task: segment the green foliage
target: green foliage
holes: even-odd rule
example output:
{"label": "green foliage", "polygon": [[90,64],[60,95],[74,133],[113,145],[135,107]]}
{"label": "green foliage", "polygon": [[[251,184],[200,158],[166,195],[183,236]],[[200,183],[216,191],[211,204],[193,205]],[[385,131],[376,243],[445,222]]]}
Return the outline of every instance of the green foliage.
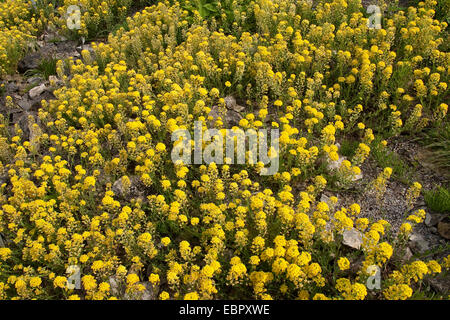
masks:
{"label": "green foliage", "polygon": [[[393,171],[393,177],[403,183],[407,184],[411,184],[413,181],[413,170],[397,153],[387,149],[382,149],[378,147],[374,147],[372,151],[371,156],[376,161],[378,165],[382,168],[390,167]],[[380,145],[375,142],[374,145]]]}
{"label": "green foliage", "polygon": [[42,59],[37,69],[28,70],[25,74],[25,76],[34,76],[38,75],[43,77],[43,78],[47,80],[51,75],[56,75],[56,71],[57,59],[51,57],[47,57]]}
{"label": "green foliage", "polygon": [[348,140],[344,140],[341,142],[341,146],[339,150],[342,155],[347,157],[348,158],[352,158],[355,153],[356,149],[358,148],[359,142],[360,141]]}
{"label": "green foliage", "polygon": [[424,194],[425,201],[427,205],[431,210],[435,212],[446,213],[450,214],[450,189],[443,187],[439,187],[429,191],[425,191]]}
{"label": "green foliage", "polygon": [[189,0],[185,6],[185,8],[191,12],[195,10],[199,13],[202,18],[208,18],[217,14],[218,10],[218,1],[210,0],[196,0],[198,1],[190,2]]}
{"label": "green foliage", "polygon": [[445,122],[441,127],[432,128],[425,132],[420,140],[425,147],[432,152],[432,156],[427,160],[438,168],[441,173],[447,177],[445,178],[450,178],[450,122]]}

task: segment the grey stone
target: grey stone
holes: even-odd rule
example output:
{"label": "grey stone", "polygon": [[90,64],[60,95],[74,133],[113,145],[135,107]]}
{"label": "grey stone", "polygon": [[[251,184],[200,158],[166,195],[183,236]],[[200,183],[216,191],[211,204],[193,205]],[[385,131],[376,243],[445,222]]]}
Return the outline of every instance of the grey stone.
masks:
{"label": "grey stone", "polygon": [[[237,112],[236,111],[227,109],[226,112],[224,121],[227,125],[230,129],[232,126],[237,126],[243,117]],[[209,125],[213,125],[216,120],[219,116],[219,107],[217,106],[213,106],[209,114],[213,119],[209,124]]]}
{"label": "grey stone", "polygon": [[115,276],[113,276],[109,277],[110,292],[113,296],[120,297],[122,296],[122,293],[120,289],[119,284]]}
{"label": "grey stone", "polygon": [[437,226],[437,230],[439,234],[439,235],[448,240],[450,240],[450,218],[445,218],[439,222]]}
{"label": "grey stone", "polygon": [[[86,50],[90,52],[91,58],[93,58],[95,54],[95,52],[91,45],[89,44],[84,44],[84,45],[76,47],[76,53],[79,58],[80,57],[83,50]],[[76,55],[74,54],[73,54],[74,58]]]}
{"label": "grey stone", "polygon": [[427,212],[426,217],[424,222],[425,224],[426,225],[430,227],[435,226],[442,220],[446,217],[445,216],[444,214],[432,214]]}
{"label": "grey stone", "polygon": [[410,260],[412,258],[413,254],[410,248],[408,247],[406,247],[405,252],[401,259],[401,260],[406,262]]}
{"label": "grey stone", "polygon": [[320,198],[320,201],[326,203],[331,210],[333,210],[335,207],[336,206],[327,195],[323,194],[322,194]]}
{"label": "grey stone", "polygon": [[431,221],[432,217],[431,216],[427,211],[426,216],[424,221],[425,225],[429,226],[431,225]]}
{"label": "grey stone", "polygon": [[236,99],[232,96],[228,96],[224,98],[226,108],[237,112],[241,112],[245,110],[245,107],[238,104],[237,105]]}
{"label": "grey stone", "polygon": [[6,82],[5,88],[6,92],[16,92],[20,89],[19,88],[15,82],[8,82],[7,84]]}
{"label": "grey stone", "polygon": [[417,252],[422,253],[430,249],[430,246],[428,241],[421,235],[417,233],[412,233],[409,238],[411,249],[412,249]]}
{"label": "grey stone", "polygon": [[354,228],[353,229],[344,231],[343,236],[343,244],[355,249],[360,249],[360,248],[362,244],[362,236],[361,232]]}
{"label": "grey stone", "polygon": [[157,298],[158,288],[154,288],[152,284],[148,282],[139,282],[139,284],[142,284],[146,289],[139,293],[138,296],[131,296],[130,294],[126,293],[125,292],[124,299],[127,300],[156,300]]}
{"label": "grey stone", "polygon": [[29,113],[26,111],[22,113],[20,113],[20,115],[15,123],[17,123],[22,130],[24,135],[26,139],[28,139],[30,132],[29,127],[29,123],[28,119]]}
{"label": "grey stone", "polygon": [[229,109],[226,115],[226,121],[229,127],[230,126],[237,126],[239,123],[242,118],[243,120],[243,117],[237,112]]}
{"label": "grey stone", "polygon": [[24,58],[20,60],[18,64],[18,68],[17,68],[20,73],[24,73],[29,70],[38,68],[41,58],[42,58],[40,53],[39,52],[35,52],[25,56]]}
{"label": "grey stone", "polygon": [[31,109],[32,105],[32,103],[28,100],[23,99],[19,101],[18,100],[17,105],[20,106],[23,110],[28,111]]}
{"label": "grey stone", "polygon": [[232,96],[228,96],[224,98],[226,108],[230,109],[234,109],[234,107],[236,104],[236,99]]}
{"label": "grey stone", "polygon": [[428,279],[428,281],[433,289],[437,292],[441,294],[448,295],[450,291],[450,277],[446,277],[441,274],[436,277],[437,278],[432,278]]}
{"label": "grey stone", "polygon": [[35,87],[30,90],[29,93],[30,98],[34,98],[42,94],[46,89],[45,83]]}
{"label": "grey stone", "polygon": [[333,170],[337,170],[341,165],[343,161],[347,159],[345,156],[342,156],[340,155],[338,160],[334,161],[329,161],[327,166],[328,170],[332,171]]}
{"label": "grey stone", "polygon": [[124,190],[124,188],[122,182],[122,178],[120,178],[113,183],[112,190],[115,195],[121,198],[139,198],[143,199],[143,186],[138,176],[129,176],[130,182],[131,184],[129,190]]}
{"label": "grey stone", "polygon": [[27,83],[32,84],[38,84],[44,81],[45,80],[41,77],[35,76],[33,77],[31,77],[27,79]]}
{"label": "grey stone", "polygon": [[6,245],[3,239],[1,233],[0,236],[0,248],[2,248],[6,247]]}

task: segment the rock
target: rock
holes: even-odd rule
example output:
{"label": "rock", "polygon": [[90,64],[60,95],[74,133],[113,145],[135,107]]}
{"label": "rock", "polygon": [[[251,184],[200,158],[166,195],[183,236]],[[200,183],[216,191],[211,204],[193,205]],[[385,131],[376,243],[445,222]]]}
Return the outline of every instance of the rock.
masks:
{"label": "rock", "polygon": [[5,86],[5,88],[6,92],[10,93],[13,92],[17,92],[19,89],[18,85],[14,82],[7,82]]}
{"label": "rock", "polygon": [[337,204],[334,204],[328,196],[324,194],[322,194],[320,198],[320,202],[323,202],[327,204],[332,211],[336,205]]}
{"label": "rock", "polygon": [[58,87],[63,85],[64,84],[63,80],[60,79],[56,76],[52,76],[54,75],[50,76],[49,77],[49,82],[50,86],[58,86]]}
{"label": "rock", "polygon": [[245,108],[245,107],[240,105],[236,103],[236,99],[232,96],[228,96],[224,98],[225,104],[227,109],[233,110],[237,112],[241,112],[246,109]]}
{"label": "rock", "polygon": [[126,300],[156,300],[159,288],[156,286],[154,287],[151,283],[147,282],[139,282],[139,284],[142,284],[146,289],[137,295],[131,295],[125,292],[125,286],[120,284],[117,280],[115,276],[111,276],[109,279],[110,291],[111,295],[116,296],[114,297],[122,298],[122,297]]}
{"label": "rock", "polygon": [[360,249],[362,242],[362,236],[361,232],[354,228],[350,229],[352,230],[348,230],[344,231],[343,236],[343,244],[355,249]]}
{"label": "rock", "polygon": [[32,98],[32,99],[42,94],[46,89],[45,83],[40,85],[35,87],[30,90],[29,93],[30,98]]}
{"label": "rock", "polygon": [[110,278],[109,276],[110,292],[113,296],[118,297],[122,296],[122,293],[119,287],[119,284],[115,276],[111,276]]}
{"label": "rock", "polygon": [[234,108],[236,104],[236,99],[232,96],[228,96],[224,98],[226,108],[230,109],[234,109]]}
{"label": "rock", "polygon": [[22,130],[24,136],[28,141],[30,133],[29,126],[29,122],[28,118],[30,114],[30,113],[26,111],[22,113],[19,115],[16,122]]}
{"label": "rock", "polygon": [[350,268],[348,269],[348,273],[351,274],[355,274],[359,272],[360,271],[364,261],[364,255],[361,255],[351,260],[350,261]]}
{"label": "rock", "polygon": [[322,194],[320,198],[320,202],[324,202],[325,203],[330,207],[332,204],[332,202],[328,196],[324,194]]}
{"label": "rock", "polygon": [[339,159],[335,161],[329,161],[327,165],[328,170],[332,171],[333,170],[337,170],[341,165],[343,161],[347,159],[345,156],[339,156]]}
{"label": "rock", "polygon": [[[239,122],[243,117],[237,112],[236,111],[227,109],[226,112],[224,120],[230,129],[232,126],[236,126],[240,123]],[[217,106],[213,106],[209,114],[207,115],[212,117],[212,121],[208,123],[213,126],[216,120],[219,116],[219,107]]]}
{"label": "rock", "polygon": [[[327,167],[329,171],[338,170],[341,166],[342,162],[347,159],[345,156],[339,155],[339,159],[335,161],[329,161],[327,165]],[[352,179],[353,183],[355,181],[361,180],[363,178],[363,174],[361,172],[360,174],[353,176]]]}
{"label": "rock", "polygon": [[151,283],[147,282],[142,282],[143,285],[147,288],[144,292],[141,298],[141,300],[156,300],[159,289],[157,286],[153,286]]}
{"label": "rock", "polygon": [[[22,74],[29,70],[38,69],[43,59],[53,59],[62,60],[66,59],[70,57],[79,57],[80,55],[77,51],[77,41],[60,41],[63,39],[57,35],[46,34],[44,37],[44,41],[40,41],[36,47],[37,51],[26,55],[23,59],[20,60],[18,64],[18,71]],[[59,42],[51,42],[55,40]],[[93,50],[88,48],[87,48],[89,50]]]}
{"label": "rock", "polygon": [[409,238],[411,249],[412,249],[417,252],[422,253],[430,249],[430,246],[427,240],[421,235],[417,233],[412,233]]}
{"label": "rock", "polygon": [[55,99],[55,95],[50,91],[49,90],[45,90],[39,95],[25,102],[23,102],[23,107],[28,107],[28,102],[32,106],[27,110],[23,108],[23,110],[30,111],[38,111],[38,109],[42,107],[42,105],[41,101],[44,100],[50,101],[49,100]]}
{"label": "rock", "polygon": [[431,226],[431,219],[432,219],[431,215],[427,212],[426,211],[426,216],[424,221],[425,225],[430,226]]}
{"label": "rock", "polygon": [[24,111],[29,111],[31,109],[32,105],[30,101],[25,99],[21,99],[21,100],[17,102],[17,105],[21,107]]}
{"label": "rock", "polygon": [[438,277],[428,279],[428,281],[433,289],[437,292],[441,294],[448,295],[450,291],[450,277],[446,277],[442,274],[441,274],[437,276]]}
{"label": "rock", "polygon": [[439,235],[448,240],[450,240],[450,219],[448,216],[438,223],[437,230],[439,234]]}
{"label": "rock", "polygon": [[42,77],[34,76],[35,77],[31,77],[27,79],[27,83],[32,84],[36,84],[36,85],[43,82],[45,80]]}
{"label": "rock", "polygon": [[229,109],[226,115],[226,121],[229,127],[235,126],[239,126],[238,125],[241,119],[243,119],[243,117],[237,112]]}
{"label": "rock", "polygon": [[212,124],[213,124],[219,116],[219,107],[217,106],[212,106],[211,110],[208,115],[208,117],[212,117],[212,122],[209,123]]}
{"label": "rock", "polygon": [[156,300],[157,298],[158,288],[154,288],[151,283],[147,282],[139,282],[139,284],[142,284],[146,289],[138,294],[140,295],[138,296],[131,296],[127,293],[125,293],[124,298],[126,300]]}
{"label": "rock", "polygon": [[38,68],[42,57],[40,53],[39,52],[35,52],[25,56],[25,57],[18,62],[18,68],[19,73],[24,73],[29,70],[36,69]]}
{"label": "rock", "polygon": [[44,38],[44,43],[46,43],[54,41],[62,41],[61,36],[60,38],[57,34],[53,33],[46,33],[43,38]]}
{"label": "rock", "polygon": [[33,130],[33,126],[35,125],[39,126],[39,123],[35,123],[31,121],[28,121],[28,128],[29,134],[28,138],[30,142],[30,144],[35,150],[39,150],[40,146],[40,142],[38,137],[37,139],[36,136],[39,134],[35,131],[37,130]]}
{"label": "rock", "polygon": [[402,261],[406,262],[408,261],[412,258],[413,254],[410,248],[408,247],[406,247],[405,252],[401,259]]}
{"label": "rock", "polygon": [[76,47],[76,49],[79,55],[81,55],[81,52],[84,50],[88,50],[91,55],[92,58],[95,53],[95,52],[91,45],[89,44],[84,44],[84,45]]}
{"label": "rock", "polygon": [[435,226],[442,220],[446,217],[445,216],[444,214],[431,214],[427,212],[427,214],[424,222],[425,224],[426,225],[430,227]]}
{"label": "rock", "polygon": [[233,110],[237,112],[241,112],[245,110],[245,107],[237,104],[237,106],[236,104]]}
{"label": "rock", "polygon": [[129,188],[128,190],[124,190],[123,184],[122,182],[122,178],[120,178],[113,183],[112,190],[116,196],[123,198],[130,198],[128,199],[137,198],[143,198],[143,186],[138,176],[130,176],[129,178],[131,183]]}

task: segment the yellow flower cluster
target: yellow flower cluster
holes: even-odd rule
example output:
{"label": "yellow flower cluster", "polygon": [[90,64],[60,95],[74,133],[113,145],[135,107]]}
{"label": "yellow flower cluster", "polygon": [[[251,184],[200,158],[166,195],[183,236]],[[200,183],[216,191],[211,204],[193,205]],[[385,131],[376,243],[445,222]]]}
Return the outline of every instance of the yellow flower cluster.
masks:
{"label": "yellow flower cluster", "polygon": [[28,49],[28,44],[34,39],[34,35],[37,31],[38,24],[34,17],[31,20],[30,3],[31,2],[23,0],[8,0],[0,2],[0,76],[14,72],[16,69],[18,61],[21,59]]}
{"label": "yellow flower cluster", "polygon": [[[84,0],[78,1],[68,0],[64,0],[56,9],[54,13],[50,15],[51,23],[61,28],[62,33],[72,33],[86,38],[100,35],[102,30],[110,30],[118,23],[124,20],[133,3],[133,0]],[[71,25],[67,23],[67,19],[72,19],[73,23],[78,23],[74,19],[79,19],[79,26],[76,28],[70,28]],[[70,9],[73,4],[77,6],[76,10]]]}

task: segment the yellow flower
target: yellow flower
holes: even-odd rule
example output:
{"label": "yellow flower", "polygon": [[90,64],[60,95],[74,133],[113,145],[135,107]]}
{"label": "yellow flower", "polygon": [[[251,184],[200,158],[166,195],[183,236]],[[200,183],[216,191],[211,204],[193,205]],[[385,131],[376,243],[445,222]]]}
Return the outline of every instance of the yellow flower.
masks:
{"label": "yellow flower", "polygon": [[66,288],[67,280],[67,278],[62,276],[57,276],[53,281],[54,287],[57,288]]}
{"label": "yellow flower", "polygon": [[159,296],[159,299],[162,300],[167,300],[171,297],[169,295],[166,291],[162,291]]}
{"label": "yellow flower", "polygon": [[153,274],[150,274],[149,278],[149,282],[153,284],[154,285],[155,285],[159,284],[160,280],[160,278],[158,274],[157,274],[151,273]]}
{"label": "yellow flower", "polygon": [[4,261],[5,261],[10,258],[12,253],[11,249],[5,247],[1,247],[3,248],[0,248],[0,259]]}
{"label": "yellow flower", "polygon": [[29,283],[32,288],[36,288],[40,286],[42,282],[41,278],[39,277],[32,277],[31,279],[30,277]]}
{"label": "yellow flower", "polygon": [[165,237],[161,239],[161,243],[165,246],[168,246],[171,242],[170,238],[169,237]]}
{"label": "yellow flower", "polygon": [[344,257],[341,257],[338,261],[338,263],[337,261],[339,267],[341,271],[347,270],[350,266],[350,263],[348,259]]}
{"label": "yellow flower", "polygon": [[199,298],[198,293],[196,292],[189,292],[191,293],[187,293],[184,297],[184,300],[198,300]]}
{"label": "yellow flower", "polygon": [[83,285],[85,289],[86,290],[93,290],[97,288],[97,282],[95,278],[91,275],[84,275],[81,280]]}
{"label": "yellow flower", "polygon": [[162,152],[166,150],[166,146],[162,143],[158,143],[155,148],[157,148],[155,149],[159,152]]}

